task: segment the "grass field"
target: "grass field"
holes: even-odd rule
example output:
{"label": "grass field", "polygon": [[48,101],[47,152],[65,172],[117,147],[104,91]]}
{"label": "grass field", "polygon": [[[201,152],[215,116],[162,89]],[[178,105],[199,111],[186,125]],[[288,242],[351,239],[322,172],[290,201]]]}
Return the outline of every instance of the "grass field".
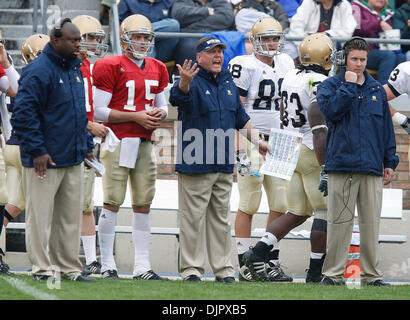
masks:
{"label": "grass field", "polygon": [[238,283],[234,285],[205,281],[198,283],[187,283],[180,280],[164,281],[141,281],[129,279],[109,280],[100,279],[93,283],[74,282],[66,280],[61,281],[59,289],[49,289],[46,282],[33,281],[29,275],[8,276],[0,275],[0,316],[7,320],[10,314],[10,319],[26,315],[32,318],[38,314],[41,319],[61,317],[74,318],[83,317],[104,319],[113,315],[126,316],[143,316],[153,320],[160,319],[224,319],[263,319],[276,318],[280,315],[287,315],[294,319],[310,317],[315,314],[321,316],[328,310],[341,313],[337,317],[343,313],[348,318],[357,319],[363,315],[363,319],[375,315],[388,314],[393,317],[408,313],[410,298],[410,285],[396,285],[389,287],[365,287],[358,289],[350,289],[346,286],[329,287],[300,283]]}
{"label": "grass field", "polygon": [[[223,284],[212,281],[204,281],[200,283],[187,283],[179,280],[169,281],[141,281],[129,279],[109,280],[98,279],[97,282],[91,283],[74,282],[66,280],[61,281],[58,288],[58,283],[49,283],[45,282],[33,281],[29,275],[19,275],[15,276],[0,276],[0,300],[111,300],[410,300],[410,285],[396,285],[380,288],[370,287],[352,288],[347,286],[335,287],[325,287],[316,285],[300,283],[245,283],[241,282],[234,285]],[[50,289],[50,284],[55,288]]]}

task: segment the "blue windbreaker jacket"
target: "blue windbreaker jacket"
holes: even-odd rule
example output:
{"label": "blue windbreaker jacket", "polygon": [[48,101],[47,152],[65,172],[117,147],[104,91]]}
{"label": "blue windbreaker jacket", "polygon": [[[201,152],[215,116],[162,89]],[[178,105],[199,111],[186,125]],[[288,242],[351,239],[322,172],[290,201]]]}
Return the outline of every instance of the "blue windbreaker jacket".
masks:
{"label": "blue windbreaker jacket", "polygon": [[55,52],[51,45],[47,44],[42,54],[23,69],[19,84],[18,92],[15,100],[13,114],[11,121],[20,143],[22,166],[33,167],[33,159],[44,154],[49,154],[57,166],[51,168],[67,167],[80,164],[85,159],[87,152],[92,152],[93,148],[92,136],[88,132],[86,128],[88,121],[86,113],[83,78],[80,69],[80,60],[76,58],[68,60],[64,59]]}
{"label": "blue windbreaker jacket", "polygon": [[[191,83],[189,94],[185,94],[178,88],[179,82],[178,80],[171,89],[169,102],[173,105],[178,107],[178,152],[176,168],[177,172],[201,174],[215,172],[232,173],[235,161],[234,152],[235,129],[242,129],[249,120],[244,108],[240,100],[238,90],[232,79],[230,72],[224,68],[215,79],[212,74],[199,66],[200,70]],[[210,135],[215,134],[219,135],[219,139]]]}
{"label": "blue windbreaker jacket", "polygon": [[396,146],[394,130],[385,92],[381,84],[374,79],[369,73],[365,70],[365,82],[361,85],[345,81],[344,69],[337,75],[329,78],[322,82],[318,88],[317,99],[319,107],[325,116],[328,128],[326,151],[325,171],[365,172],[383,175],[383,168],[389,168],[395,169],[399,161],[396,152]]}

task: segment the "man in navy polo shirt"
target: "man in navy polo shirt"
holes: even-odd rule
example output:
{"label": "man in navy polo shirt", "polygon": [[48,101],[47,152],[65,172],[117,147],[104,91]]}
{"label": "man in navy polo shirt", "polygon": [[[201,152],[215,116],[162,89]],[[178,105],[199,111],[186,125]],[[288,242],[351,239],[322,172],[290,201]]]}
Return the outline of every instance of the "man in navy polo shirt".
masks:
{"label": "man in navy polo shirt", "polygon": [[[206,252],[208,253],[209,262],[217,281],[227,283],[235,283],[234,269],[230,260],[231,250],[231,228],[229,220],[229,205],[233,179],[235,130],[239,130],[252,142],[259,145],[259,151],[264,157],[270,150],[267,143],[259,139],[257,131],[253,130],[239,97],[239,93],[229,71],[223,68],[223,50],[227,47],[215,37],[206,37],[199,40],[196,46],[196,63],[192,64],[191,60],[185,60],[183,66],[177,65],[181,78],[172,87],[170,95],[170,103],[178,108],[178,144],[179,148],[176,167],[178,174],[180,226],[180,265],[183,281],[199,282],[204,272]],[[205,241],[207,251],[203,249]]]}

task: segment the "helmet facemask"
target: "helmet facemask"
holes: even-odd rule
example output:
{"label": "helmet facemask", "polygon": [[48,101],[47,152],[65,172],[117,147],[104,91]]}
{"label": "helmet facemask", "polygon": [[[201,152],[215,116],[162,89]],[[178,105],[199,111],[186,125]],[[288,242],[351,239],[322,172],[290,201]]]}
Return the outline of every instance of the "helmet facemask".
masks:
{"label": "helmet facemask", "polygon": [[[88,57],[104,57],[108,50],[108,46],[105,42],[104,44],[105,32],[102,30],[96,30],[96,32],[92,32],[83,34],[81,38],[81,44],[80,51],[81,53],[85,53]],[[95,38],[98,41],[94,41]]]}
{"label": "helmet facemask", "polygon": [[[123,33],[121,41],[125,44],[124,49],[131,52],[135,58],[139,60],[144,59],[148,55],[152,53],[154,48],[155,42],[155,34],[150,30],[145,28],[141,28],[137,31],[128,31]],[[147,36],[148,42],[132,40],[133,35],[143,35]]]}
{"label": "helmet facemask", "polygon": [[[283,48],[284,44],[284,39],[283,32],[274,31],[268,31],[261,33],[256,34],[251,36],[251,40],[254,48],[254,51],[258,54],[264,56],[272,57],[280,53]],[[270,42],[263,41],[263,38],[278,38],[278,41],[268,41]],[[276,50],[271,48],[276,44]]]}
{"label": "helmet facemask", "polygon": [[25,64],[27,64],[32,61],[36,59],[42,52],[42,50],[38,50],[36,51],[32,48],[30,44],[27,44],[28,54],[23,54],[22,57]]}

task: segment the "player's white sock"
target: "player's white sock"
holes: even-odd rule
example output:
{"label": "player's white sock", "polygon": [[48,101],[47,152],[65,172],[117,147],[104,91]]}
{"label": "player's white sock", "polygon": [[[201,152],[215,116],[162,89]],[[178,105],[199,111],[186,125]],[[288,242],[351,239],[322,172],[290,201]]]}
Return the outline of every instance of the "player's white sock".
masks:
{"label": "player's white sock", "polygon": [[276,242],[273,247],[272,251],[276,250],[280,250],[280,241],[279,243],[276,239]]}
{"label": "player's white sock", "polygon": [[276,237],[276,236],[271,233],[267,232],[265,232],[260,241],[264,242],[265,243],[269,246],[272,245],[274,249],[278,244],[278,241]]}
{"label": "player's white sock", "polygon": [[98,225],[98,234],[101,256],[101,263],[102,265],[101,272],[108,270],[116,270],[116,266],[113,254],[114,241],[115,237],[115,230],[116,220],[117,214],[107,209],[103,208],[100,215]]}
{"label": "player's white sock", "polygon": [[324,253],[318,253],[310,252],[310,258],[313,259],[321,259],[323,257]]}
{"label": "player's white sock", "polygon": [[238,238],[237,236],[236,240],[236,244],[238,255],[245,253],[249,248],[251,245],[251,238]]}
{"label": "player's white sock", "polygon": [[134,267],[133,275],[138,276],[151,269],[149,260],[150,238],[151,232],[150,218],[149,214],[141,213],[134,213],[133,217],[132,226],[132,236],[135,250]]}
{"label": "player's white sock", "polygon": [[96,237],[95,235],[92,235],[88,236],[81,236],[81,239],[83,244],[84,252],[86,260],[86,265],[88,265],[94,261],[96,261]]}

